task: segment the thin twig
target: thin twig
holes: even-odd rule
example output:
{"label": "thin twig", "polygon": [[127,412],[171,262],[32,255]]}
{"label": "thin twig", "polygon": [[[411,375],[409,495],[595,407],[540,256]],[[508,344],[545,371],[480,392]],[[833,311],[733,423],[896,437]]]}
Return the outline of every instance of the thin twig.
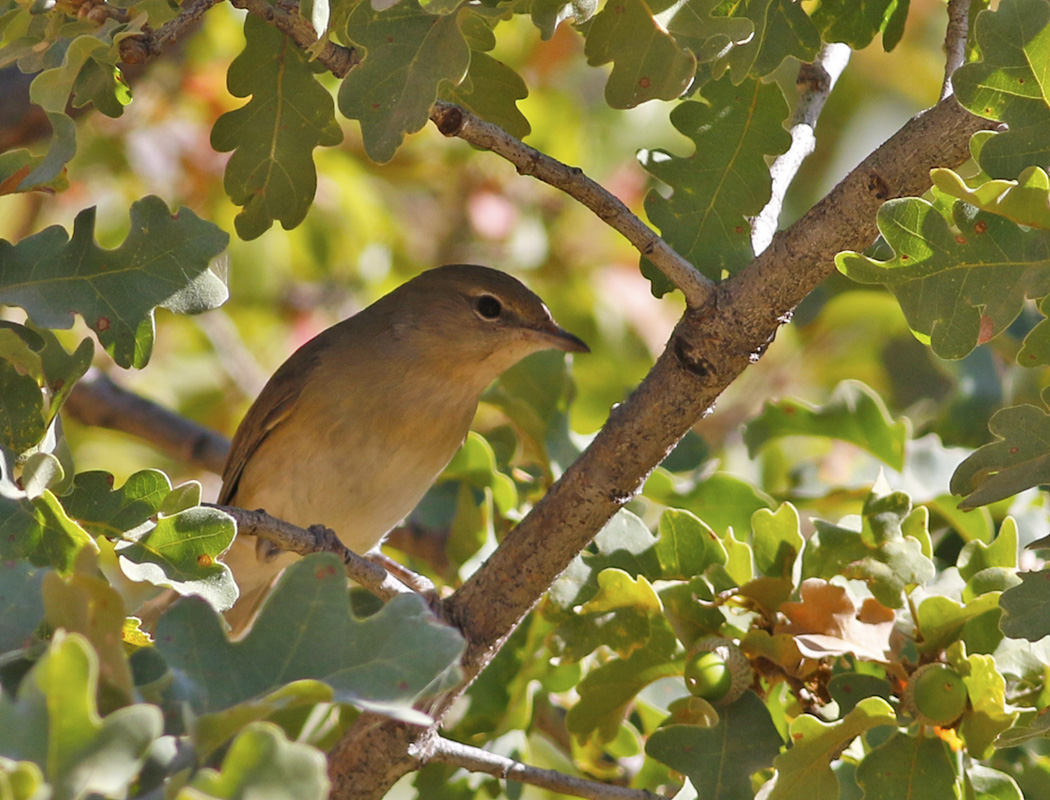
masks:
{"label": "thin twig", "polygon": [[185,463],[193,464],[221,475],[230,441],[217,433],[132,392],[120,386],[96,368],[91,368],[73,389],[62,409],[82,424],[122,431],[146,439],[164,452]]}
{"label": "thin twig", "polygon": [[346,573],[349,578],[384,601],[401,594],[413,594],[413,590],[391,575],[380,565],[348,549],[332,531],[319,526],[309,529],[304,529],[272,516],[261,510],[249,510],[228,506],[205,504],[222,511],[234,518],[237,524],[238,535],[256,536],[274,544],[282,550],[304,555],[319,552],[330,552],[341,558],[346,566]]}
{"label": "thin twig", "polygon": [[589,178],[578,168],[569,166],[525,144],[494,124],[486,122],[464,108],[439,100],[431,109],[430,118],[445,136],[460,138],[477,147],[492,151],[514,164],[520,174],[534,177],[563,191],[591,210],[602,220],[619,232],[681,290],[691,308],[701,307],[713,297],[714,284],[677,253],[651,229],[628,209],[626,205],[598,183]]}
{"label": "thin twig", "polygon": [[944,99],[953,93],[951,79],[954,72],[965,63],[966,55],[966,45],[968,36],[970,0],[949,0],[947,5],[948,17],[945,40],[945,48],[946,56],[944,78],[940,98]]}
{"label": "thin twig", "polygon": [[204,13],[220,0],[192,0],[183,6],[178,15],[163,25],[156,31],[146,30],[140,34],[123,39],[119,46],[122,60],[128,64],[143,63],[149,58],[162,52],[165,46],[174,41],[190,26],[196,23]]}
{"label": "thin twig", "polygon": [[[261,17],[288,36],[300,49],[311,52],[320,39],[310,22],[299,13],[297,4],[293,3],[274,5],[266,0],[231,0],[232,5]],[[338,78],[344,78],[351,69],[360,63],[360,59],[355,49],[342,46],[328,40],[319,51],[312,55]]]}
{"label": "thin twig", "polygon": [[536,786],[560,793],[593,800],[660,800],[666,796],[643,790],[611,785],[532,766],[474,747],[439,737],[432,742],[432,748],[429,752],[430,760],[462,768],[474,772],[482,772],[504,780],[511,780]]}
{"label": "thin twig", "polygon": [[814,62],[801,64],[796,82],[799,97],[792,117],[790,131],[792,142],[788,150],[776,158],[770,169],[772,182],[770,200],[752,223],[752,245],[756,255],[765,250],[775,234],[786,194],[805,159],[814,152],[816,143],[815,130],[819,116],[830,93],[849,60],[852,51],[849,46],[841,43],[830,43],[823,46]]}

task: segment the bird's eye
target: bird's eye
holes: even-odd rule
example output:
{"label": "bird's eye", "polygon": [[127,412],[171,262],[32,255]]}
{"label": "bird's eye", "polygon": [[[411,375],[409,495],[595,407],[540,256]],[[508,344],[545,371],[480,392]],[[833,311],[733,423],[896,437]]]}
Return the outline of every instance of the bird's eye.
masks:
{"label": "bird's eye", "polygon": [[485,319],[493,320],[499,317],[503,310],[501,302],[495,297],[491,295],[481,295],[475,302],[475,309],[479,316]]}

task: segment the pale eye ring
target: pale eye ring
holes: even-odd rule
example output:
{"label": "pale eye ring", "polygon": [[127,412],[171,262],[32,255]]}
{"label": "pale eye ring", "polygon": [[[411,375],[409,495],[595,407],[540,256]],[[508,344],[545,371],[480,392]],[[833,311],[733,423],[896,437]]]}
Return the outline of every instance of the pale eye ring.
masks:
{"label": "pale eye ring", "polygon": [[474,307],[477,314],[482,318],[488,320],[495,320],[502,314],[503,307],[500,301],[496,297],[486,294],[478,297],[475,301]]}

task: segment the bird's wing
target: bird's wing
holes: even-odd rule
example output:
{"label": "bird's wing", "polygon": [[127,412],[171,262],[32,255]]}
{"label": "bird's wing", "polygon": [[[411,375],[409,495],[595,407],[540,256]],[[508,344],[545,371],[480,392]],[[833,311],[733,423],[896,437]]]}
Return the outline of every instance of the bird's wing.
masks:
{"label": "bird's wing", "polygon": [[316,367],[325,342],[318,337],[306,344],[277,370],[268,382],[243,419],[233,439],[222,477],[223,483],[218,499],[220,505],[229,504],[236,495],[240,479],[248,461],[268,435],[292,413],[310,372]]}

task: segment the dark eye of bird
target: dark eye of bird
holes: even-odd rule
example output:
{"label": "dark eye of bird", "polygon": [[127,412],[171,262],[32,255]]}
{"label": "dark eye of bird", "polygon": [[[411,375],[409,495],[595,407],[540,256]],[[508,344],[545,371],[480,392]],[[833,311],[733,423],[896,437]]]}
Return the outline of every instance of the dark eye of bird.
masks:
{"label": "dark eye of bird", "polygon": [[478,314],[483,318],[491,320],[498,318],[502,311],[502,305],[498,299],[490,295],[483,295],[476,300],[475,307]]}

